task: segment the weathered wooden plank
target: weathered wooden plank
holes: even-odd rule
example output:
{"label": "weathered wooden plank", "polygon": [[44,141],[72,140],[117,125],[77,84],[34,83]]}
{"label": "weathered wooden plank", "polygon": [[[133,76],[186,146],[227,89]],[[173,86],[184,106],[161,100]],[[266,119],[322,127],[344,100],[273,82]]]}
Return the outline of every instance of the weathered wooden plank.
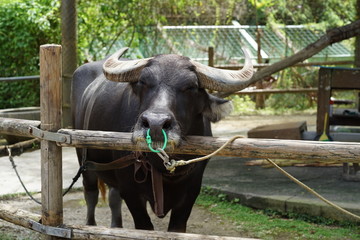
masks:
{"label": "weathered wooden plank", "polygon": [[318,90],[317,88],[300,88],[298,89],[260,89],[246,90],[248,89],[243,90],[233,93],[235,95],[244,95],[263,94],[274,94],[293,93],[312,93],[317,94]]}
{"label": "weathered wooden plank", "polygon": [[[360,162],[360,143],[338,142],[325,142],[296,140],[262,139],[239,138],[219,152],[218,156],[231,156],[255,158],[270,158],[307,160],[323,162],[331,161],[336,162]],[[139,150],[144,151],[150,151],[145,147],[140,147],[133,144],[131,140],[131,133],[112,132],[80,130],[60,129],[59,133],[67,134],[71,135],[71,144],[61,143],[57,143],[63,146],[71,146],[83,148],[87,148],[110,149],[135,151]],[[216,150],[226,142],[230,138],[220,137],[211,137],[189,136],[179,147],[171,149],[168,147],[164,150],[169,154],[176,153],[202,155],[208,154]]]}
{"label": "weathered wooden plank", "polygon": [[39,214],[35,214],[24,210],[14,208],[13,206],[0,203],[0,219],[2,219],[8,222],[27,228],[31,229],[31,221],[39,222],[41,220],[41,216]]}
{"label": "weathered wooden plank", "polygon": [[[215,236],[198,234],[184,233],[178,233],[155,231],[150,231],[120,228],[95,227],[93,226],[68,225],[64,226],[68,231],[70,229],[72,233],[71,239],[87,239],[91,240],[106,239],[124,239],[128,240],[135,239],[159,239],[168,240],[172,239],[195,240],[246,240],[251,238],[232,237],[224,236]],[[4,204],[0,204],[0,219],[4,220],[29,229],[33,229],[33,222],[40,222],[42,216],[30,212],[25,210],[15,209],[9,205]]]}
{"label": "weathered wooden plank", "polygon": [[331,88],[336,89],[360,89],[360,70],[358,69],[341,69],[337,68],[332,70]]}
{"label": "weathered wooden plank", "polygon": [[[298,140],[259,139],[250,139],[245,138],[237,140],[218,154],[220,156],[232,156],[256,158],[268,158],[293,159],[326,162],[330,161],[339,163],[346,162],[360,162],[360,143],[338,142],[322,142]],[[131,140],[131,133],[96,131],[90,131],[67,129],[59,129],[59,133],[67,134],[71,136],[71,144],[57,143],[62,146],[68,146],[84,148],[110,149],[136,151],[136,150],[149,151],[149,148],[142,148],[133,144]],[[178,153],[204,155],[214,151],[226,142],[229,138],[217,138],[193,136],[189,136],[178,148],[174,149],[167,148],[166,151],[170,153]],[[17,131],[22,136],[31,136],[27,131],[29,126],[25,124],[21,124]],[[0,132],[4,132],[5,127],[1,126],[4,121],[12,129],[14,124],[9,124],[9,119],[0,119]],[[32,125],[36,125],[39,121],[30,121],[20,120]],[[14,125],[18,125],[17,120]]]}
{"label": "weathered wooden plank", "polygon": [[11,149],[12,156],[20,155],[22,153],[27,149],[34,147],[34,145],[37,145],[41,142],[37,139],[32,139],[10,145],[8,145],[0,146],[0,156],[8,156],[9,154],[7,148]]}
{"label": "weathered wooden plank", "polygon": [[91,240],[104,239],[112,239],[116,240],[120,239],[124,240],[135,239],[147,239],[168,240],[172,239],[191,240],[250,240],[250,238],[235,237],[221,236],[215,236],[198,234],[184,233],[163,232],[157,231],[136,230],[132,229],[120,229],[122,228],[115,229],[111,229],[103,227],[83,226],[72,226],[73,235],[73,239],[87,239]]}
{"label": "weathered wooden plank", "polygon": [[[319,66],[338,65],[349,65],[353,64],[353,61],[318,61],[316,62],[299,62],[292,65],[289,67],[300,67],[315,66]],[[227,66],[216,65],[213,67],[227,70],[236,70],[240,69],[244,67],[244,64],[237,64],[239,65]],[[253,63],[253,68],[261,68],[268,67],[272,65],[272,63]]]}
{"label": "weathered wooden plank", "polygon": [[330,117],[330,107],[329,103],[331,95],[331,85],[332,69],[326,68],[320,68],[319,73],[318,94],[317,115],[317,119],[316,130],[317,134],[321,134],[324,130],[328,135],[329,131],[329,121],[327,121],[327,125],[325,127],[324,124],[325,116]]}
{"label": "weathered wooden plank", "polygon": [[[41,129],[47,131],[55,132],[61,127],[62,99],[62,77],[61,79],[62,70],[61,45],[42,45],[40,48],[40,91],[41,125]],[[42,184],[41,188],[42,194],[41,200],[42,204],[42,222],[44,225],[55,226],[60,226],[63,222],[63,211],[62,188],[62,149],[53,142],[45,140],[41,140],[41,174]],[[50,237],[47,239],[59,239],[54,237]]]}
{"label": "weathered wooden plank", "polygon": [[3,134],[13,135],[20,136],[32,137],[32,136],[29,129],[31,126],[38,127],[39,127],[41,122],[40,121],[32,120],[28,120],[9,118],[4,118],[0,117],[0,133]]}

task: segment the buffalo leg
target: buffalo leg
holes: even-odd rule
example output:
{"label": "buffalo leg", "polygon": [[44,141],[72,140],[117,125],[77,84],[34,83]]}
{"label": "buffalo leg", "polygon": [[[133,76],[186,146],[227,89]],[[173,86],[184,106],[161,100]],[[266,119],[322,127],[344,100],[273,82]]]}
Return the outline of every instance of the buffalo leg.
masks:
{"label": "buffalo leg", "polygon": [[169,233],[170,232],[186,232],[186,228],[187,222],[191,212],[192,208],[192,206],[185,208],[172,209],[170,220],[168,228]]}
{"label": "buffalo leg", "polygon": [[118,189],[111,187],[110,186],[109,193],[109,204],[111,211],[112,216],[111,223],[111,227],[118,227],[122,228],[123,226],[122,221],[121,208],[121,204],[122,200],[119,193]]}
{"label": "buffalo leg", "polygon": [[138,196],[133,196],[128,198],[124,198],[127,205],[132,215],[136,229],[150,230],[154,230],[153,224],[152,224],[146,208],[146,201],[142,199]]}
{"label": "buffalo leg", "polygon": [[96,225],[95,216],[95,208],[98,202],[99,191],[98,188],[98,179],[95,173],[86,171],[83,174],[84,195],[87,207],[87,212],[86,225]]}
{"label": "buffalo leg", "polygon": [[[196,187],[196,189],[188,190],[188,194],[184,195],[183,203],[172,209],[169,223],[168,227],[168,231],[173,232],[186,232],[186,228],[187,222],[190,216],[193,206],[200,191],[200,187]],[[201,186],[201,183],[197,185]]]}

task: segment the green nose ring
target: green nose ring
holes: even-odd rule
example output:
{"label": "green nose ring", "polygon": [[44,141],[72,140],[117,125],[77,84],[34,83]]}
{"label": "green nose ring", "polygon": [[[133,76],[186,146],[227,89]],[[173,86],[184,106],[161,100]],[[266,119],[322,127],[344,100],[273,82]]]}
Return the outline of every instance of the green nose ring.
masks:
{"label": "green nose ring", "polygon": [[[150,134],[150,129],[147,130],[146,141],[147,142],[149,149],[153,152],[158,153],[161,151],[153,149],[152,146],[152,140]],[[166,133],[162,128],[162,132],[164,137],[164,143],[162,148],[160,149],[164,150],[166,148],[168,140],[167,137]]]}

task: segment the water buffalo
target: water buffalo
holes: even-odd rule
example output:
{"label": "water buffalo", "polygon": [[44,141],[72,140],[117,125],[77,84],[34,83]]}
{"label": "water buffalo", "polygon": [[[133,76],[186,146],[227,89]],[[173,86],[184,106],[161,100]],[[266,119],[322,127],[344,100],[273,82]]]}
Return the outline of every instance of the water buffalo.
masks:
{"label": "water buffalo", "polygon": [[[253,72],[251,63],[247,54],[244,68],[237,71],[215,69],[179,55],[158,55],[152,58],[133,60],[119,59],[128,48],[124,48],[104,60],[86,64],[78,68],[73,76],[72,93],[73,124],[76,129],[83,129],[109,131],[132,132],[132,139],[135,144],[145,144],[145,136],[148,130],[154,143],[154,147],[163,145],[164,133],[167,137],[169,144],[166,150],[177,147],[189,135],[212,136],[210,122],[215,122],[220,120],[232,110],[231,102],[216,97],[208,93],[205,89],[226,92],[242,89],[248,85]],[[171,209],[171,214],[168,231],[186,232],[186,224],[201,187],[202,177],[207,162],[205,161],[177,168],[173,173],[168,172],[164,166],[162,159],[155,153],[147,153],[90,149],[86,150],[77,149],[78,160],[82,165],[84,161],[108,163],[126,156],[133,156],[134,162],[125,167],[104,171],[84,171],[83,176],[84,193],[87,206],[87,224],[95,225],[94,211],[98,200],[98,178],[109,186],[109,203],[112,214],[111,227],[122,227],[121,210],[121,201],[124,200],[133,217],[135,228],[150,230],[154,229],[146,208],[148,201],[157,217],[164,217]],[[171,159],[188,159],[196,157],[189,155],[172,155]]]}

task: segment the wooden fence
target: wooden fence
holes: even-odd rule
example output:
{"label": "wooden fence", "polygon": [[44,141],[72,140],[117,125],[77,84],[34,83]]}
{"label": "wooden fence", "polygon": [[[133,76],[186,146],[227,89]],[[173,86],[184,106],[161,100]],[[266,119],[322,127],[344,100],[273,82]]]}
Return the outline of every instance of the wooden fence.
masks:
{"label": "wooden fence", "polygon": [[[37,137],[41,139],[41,166],[42,188],[42,216],[18,210],[12,210],[5,206],[0,204],[0,218],[5,220],[46,234],[49,239],[67,238],[76,239],[97,239],[101,238],[114,239],[147,239],[151,238],[158,239],[245,239],[240,238],[208,236],[193,234],[185,234],[142,231],[125,229],[116,229],[82,226],[69,226],[63,227],[63,220],[61,147],[65,146],[125,150],[133,150],[150,151],[146,149],[140,149],[132,144],[130,133],[60,129],[61,113],[61,45],[43,45],[40,49],[41,122],[15,119],[0,118],[0,133],[24,136]],[[260,139],[253,139],[241,138],[236,140],[219,153],[219,155],[228,156],[263,158],[273,158],[309,160],[347,162],[360,162],[360,143],[322,142],[286,140]],[[179,148],[171,149],[166,149],[166,152],[204,155],[211,153],[228,140],[227,138],[218,138],[189,136]]]}

